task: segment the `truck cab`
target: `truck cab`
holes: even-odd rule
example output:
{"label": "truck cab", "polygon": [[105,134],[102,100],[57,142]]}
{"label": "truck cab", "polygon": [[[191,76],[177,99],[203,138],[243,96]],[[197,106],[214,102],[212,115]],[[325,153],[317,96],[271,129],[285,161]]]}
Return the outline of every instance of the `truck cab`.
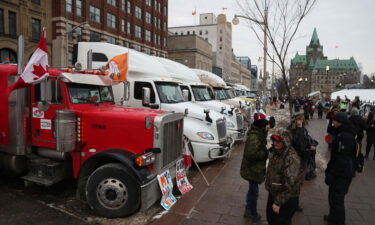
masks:
{"label": "truck cab", "polygon": [[[224,116],[216,112],[190,102],[186,102],[183,96],[179,86],[180,81],[171,77],[163,65],[152,57],[134,50],[119,46],[106,43],[84,42],[80,42],[77,46],[77,62],[83,65],[87,65],[87,53],[92,49],[93,55],[100,55],[107,60],[104,62],[93,58],[93,68],[99,68],[106,64],[109,59],[119,54],[128,53],[128,67],[127,80],[129,83],[129,99],[121,103],[127,106],[134,107],[150,108],[169,111],[180,112],[185,114],[184,123],[184,129],[183,133],[185,142],[184,146],[193,154],[195,161],[200,163],[205,162],[212,161],[216,159],[228,157],[233,143],[233,139],[227,136],[226,120]],[[121,85],[114,86],[115,100],[119,100],[123,94],[124,87]],[[145,94],[150,96],[146,104],[143,100]]]}
{"label": "truck cab", "polygon": [[162,196],[157,180],[157,176],[168,169],[174,178],[176,162],[182,158],[182,146],[183,114],[157,110],[133,108],[115,105],[112,86],[118,83],[100,75],[71,72],[49,69],[49,79],[39,84],[22,89],[8,91],[8,83],[13,83],[17,78],[17,66],[0,64],[0,121],[0,171],[21,176],[25,181],[47,186],[55,184],[66,178],[73,177],[77,180],[77,196],[82,200],[86,201],[96,214],[110,218],[128,216],[139,210],[146,210]]}

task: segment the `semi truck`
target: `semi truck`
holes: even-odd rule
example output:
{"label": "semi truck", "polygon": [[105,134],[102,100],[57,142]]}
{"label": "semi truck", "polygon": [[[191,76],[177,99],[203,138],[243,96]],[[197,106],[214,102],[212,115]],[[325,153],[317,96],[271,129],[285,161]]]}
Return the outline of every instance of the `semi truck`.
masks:
{"label": "semi truck", "polygon": [[9,175],[21,177],[25,182],[48,186],[55,185],[62,180],[72,177],[77,180],[77,197],[86,202],[96,214],[111,218],[128,216],[139,210],[146,210],[162,196],[156,176],[169,170],[173,179],[175,178],[176,162],[182,158],[183,114],[158,110],[134,108],[116,105],[112,89],[113,81],[93,72],[65,71],[50,69],[48,79],[39,84],[10,92],[6,89],[18,79],[22,66],[0,64],[0,172]]}
{"label": "semi truck", "polygon": [[[129,83],[129,99],[120,103],[127,106],[149,108],[170,111],[185,113],[183,137],[184,142],[183,146],[191,152],[195,161],[199,163],[211,161],[217,159],[229,157],[233,139],[227,136],[226,118],[221,114],[199,105],[190,102],[186,102],[179,87],[180,81],[172,77],[162,64],[150,56],[128,48],[116,45],[106,43],[90,42],[81,42],[76,45],[75,63],[82,65],[87,65],[87,53],[91,51],[93,56],[92,67],[98,69],[106,65],[109,60],[114,57],[121,54],[128,53],[128,63],[127,80]],[[121,84],[114,87],[115,99],[119,99],[123,94],[124,87]],[[142,102],[144,95],[147,100]]]}

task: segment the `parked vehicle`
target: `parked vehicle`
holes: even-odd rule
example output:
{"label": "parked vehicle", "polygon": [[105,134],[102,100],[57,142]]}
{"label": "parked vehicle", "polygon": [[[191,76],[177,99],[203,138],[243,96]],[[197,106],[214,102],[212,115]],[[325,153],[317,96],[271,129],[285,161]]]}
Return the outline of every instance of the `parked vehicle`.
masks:
{"label": "parked vehicle", "polygon": [[[224,116],[216,112],[190,102],[185,102],[179,86],[180,81],[172,78],[162,64],[150,56],[124,47],[106,43],[84,42],[80,42],[77,47],[77,64],[86,65],[88,51],[92,51],[94,56],[101,56],[97,58],[93,57],[93,68],[99,68],[107,63],[107,61],[117,55],[125,53],[129,53],[127,81],[129,82],[129,99],[123,102],[122,104],[133,107],[137,107],[150,108],[185,113],[183,134],[185,143],[184,146],[189,148],[197,162],[206,162],[221,158],[228,157],[233,140],[227,134],[226,120]],[[119,105],[124,88],[120,85],[114,87],[115,99]],[[147,97],[147,102],[143,101],[145,94]],[[107,60],[99,60],[103,58]]]}
{"label": "parked vehicle", "polygon": [[9,95],[5,92],[9,82],[14,82],[17,78],[17,65],[0,64],[0,136],[0,171],[8,175],[21,176],[26,183],[33,183],[50,186],[70,177],[77,179],[77,195],[81,200],[86,201],[92,210],[98,215],[108,217],[122,217],[130,215],[139,210],[145,210],[155,203],[162,196],[157,179],[157,175],[169,170],[174,180],[176,161],[182,158],[182,146],[183,114],[156,110],[133,108],[115,105],[112,89],[114,82],[99,75],[53,70],[49,70],[50,77],[43,83],[26,88],[12,91]]}
{"label": "parked vehicle", "polygon": [[234,111],[234,107],[229,105],[213,99],[212,93],[207,85],[201,82],[199,78],[195,72],[191,69],[182,64],[168,59],[157,57],[153,57],[163,65],[166,69],[171,77],[177,79],[181,81],[180,87],[182,91],[186,90],[186,93],[184,97],[187,100],[220,113],[226,118],[227,130],[227,134],[235,141],[243,141],[248,127],[244,127],[244,123],[242,114],[238,111]]}

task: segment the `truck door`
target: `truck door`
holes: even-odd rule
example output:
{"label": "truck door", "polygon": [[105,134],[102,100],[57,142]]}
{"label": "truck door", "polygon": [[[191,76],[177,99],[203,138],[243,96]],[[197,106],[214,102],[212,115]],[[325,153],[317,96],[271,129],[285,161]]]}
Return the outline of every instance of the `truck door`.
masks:
{"label": "truck door", "polygon": [[60,110],[65,108],[65,105],[63,104],[62,85],[59,80],[54,79],[48,80],[49,84],[47,86],[47,93],[50,92],[50,100],[47,101],[48,105],[47,110],[43,111],[37,107],[41,100],[42,90],[41,86],[46,84],[40,84],[33,86],[34,92],[33,90],[32,115],[32,145],[35,146],[50,148],[56,148],[56,143],[54,129],[54,125],[55,111]]}

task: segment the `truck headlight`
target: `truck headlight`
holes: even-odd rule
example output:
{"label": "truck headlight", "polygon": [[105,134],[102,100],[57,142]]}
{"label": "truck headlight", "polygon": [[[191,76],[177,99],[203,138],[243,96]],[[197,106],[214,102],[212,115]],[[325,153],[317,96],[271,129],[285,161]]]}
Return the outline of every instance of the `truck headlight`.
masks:
{"label": "truck headlight", "polygon": [[210,140],[214,140],[214,136],[210,133],[206,132],[197,132],[196,134],[203,139]]}
{"label": "truck headlight", "polygon": [[235,124],[229,121],[227,121],[226,125],[227,123],[227,128],[235,128]]}

